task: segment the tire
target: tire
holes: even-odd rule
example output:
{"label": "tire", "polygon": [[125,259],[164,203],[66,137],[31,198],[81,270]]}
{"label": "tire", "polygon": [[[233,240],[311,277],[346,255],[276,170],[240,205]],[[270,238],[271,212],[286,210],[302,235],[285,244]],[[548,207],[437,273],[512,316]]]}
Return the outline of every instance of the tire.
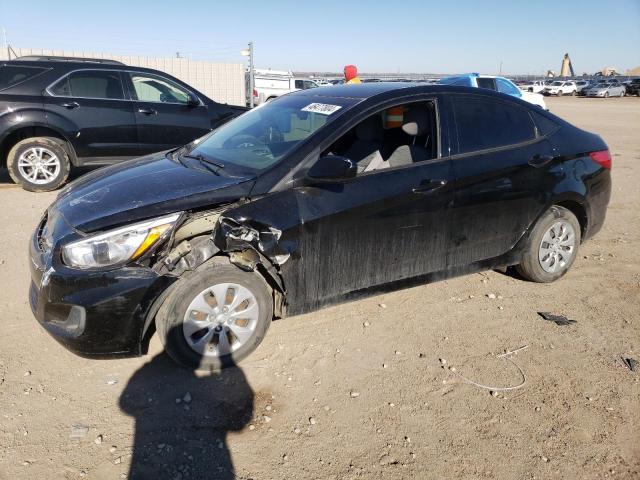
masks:
{"label": "tire", "polygon": [[626,92],[623,90],[622,89],[620,96],[620,98],[623,98],[624,97]]}
{"label": "tire", "polygon": [[578,91],[574,90],[571,92],[571,96],[576,96],[577,92]]}
{"label": "tire", "polygon": [[[553,206],[538,220],[529,237],[521,263],[515,267],[519,274],[527,280],[540,283],[550,283],[564,276],[571,267],[577,257],[581,238],[581,227],[575,215],[565,207]],[[551,257],[555,248],[557,252],[555,262]],[[555,237],[560,239],[556,242],[545,242],[549,239],[555,240]],[[570,254],[567,249],[571,243]],[[554,237],[552,232],[559,234]],[[564,226],[564,231],[558,226]]]}
{"label": "tire", "polygon": [[65,183],[68,177],[71,166],[68,147],[65,141],[52,137],[31,137],[18,142],[10,149],[7,159],[7,167],[11,178],[25,190],[35,192],[51,191],[57,189]]}
{"label": "tire", "polygon": [[[171,292],[156,315],[156,329],[168,355],[177,363],[186,368],[213,371],[237,364],[255,350],[264,338],[273,318],[273,302],[271,292],[266,282],[258,273],[242,271],[221,256],[208,261],[191,274],[178,280]],[[239,299],[246,298],[246,292],[254,296],[249,300],[240,302],[226,313],[222,313],[222,308],[229,308]],[[249,312],[245,326],[240,326],[246,320],[242,317],[231,318],[234,312]],[[219,307],[213,291],[215,288],[219,293],[225,307]],[[246,332],[238,335],[248,335],[242,340],[233,332]]]}
{"label": "tire", "polygon": [[604,98],[608,98],[609,96],[609,92],[605,92],[604,97]]}

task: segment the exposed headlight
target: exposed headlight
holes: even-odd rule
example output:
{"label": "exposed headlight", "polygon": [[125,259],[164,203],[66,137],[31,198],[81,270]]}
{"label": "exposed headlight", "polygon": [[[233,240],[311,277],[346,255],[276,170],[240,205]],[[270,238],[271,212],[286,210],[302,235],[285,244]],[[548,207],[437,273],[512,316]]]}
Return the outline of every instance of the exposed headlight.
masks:
{"label": "exposed headlight", "polygon": [[62,254],[64,263],[71,267],[83,269],[110,266],[138,258],[161,238],[174,224],[181,214],[177,213],[171,215],[131,225],[73,242],[63,247]]}

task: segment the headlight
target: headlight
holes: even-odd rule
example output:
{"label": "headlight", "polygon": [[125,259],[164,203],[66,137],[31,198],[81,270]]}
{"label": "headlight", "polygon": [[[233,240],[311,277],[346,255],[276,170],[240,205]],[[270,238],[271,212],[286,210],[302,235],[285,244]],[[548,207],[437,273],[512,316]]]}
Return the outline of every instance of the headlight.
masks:
{"label": "headlight", "polygon": [[83,269],[110,266],[138,258],[153,245],[173,226],[181,214],[177,213],[171,215],[135,224],[97,235],[73,242],[63,247],[62,254],[64,263],[71,267]]}

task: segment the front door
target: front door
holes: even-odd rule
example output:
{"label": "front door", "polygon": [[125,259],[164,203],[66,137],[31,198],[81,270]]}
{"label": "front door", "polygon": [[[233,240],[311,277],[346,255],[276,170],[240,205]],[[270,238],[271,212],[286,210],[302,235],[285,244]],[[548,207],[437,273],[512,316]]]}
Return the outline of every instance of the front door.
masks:
{"label": "front door", "polygon": [[71,72],[49,88],[43,98],[44,107],[48,122],[65,130],[78,158],[81,163],[108,163],[136,156],[138,152],[136,127],[132,102],[125,98],[121,73],[115,70],[95,70],[88,69]]}
{"label": "front door", "polygon": [[211,130],[212,126],[207,105],[196,96],[177,83],[158,75],[142,72],[128,72],[129,86],[134,103],[134,107],[140,147],[139,153],[143,155],[184,145],[206,134]]}

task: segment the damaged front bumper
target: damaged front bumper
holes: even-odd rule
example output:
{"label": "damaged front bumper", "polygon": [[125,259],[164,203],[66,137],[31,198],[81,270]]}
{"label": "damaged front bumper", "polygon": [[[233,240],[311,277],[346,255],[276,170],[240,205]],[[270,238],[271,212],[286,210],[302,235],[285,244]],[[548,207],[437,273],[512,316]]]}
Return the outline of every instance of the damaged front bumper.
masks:
{"label": "damaged front bumper", "polygon": [[122,267],[114,270],[84,271],[69,268],[56,259],[56,253],[44,248],[39,237],[40,227],[32,236],[29,253],[30,259],[31,281],[29,293],[29,302],[34,315],[40,324],[60,343],[72,352],[85,357],[123,357],[136,356],[144,353],[142,339],[145,320],[153,302],[171,284],[174,279],[159,274],[148,268],[140,266]]}

